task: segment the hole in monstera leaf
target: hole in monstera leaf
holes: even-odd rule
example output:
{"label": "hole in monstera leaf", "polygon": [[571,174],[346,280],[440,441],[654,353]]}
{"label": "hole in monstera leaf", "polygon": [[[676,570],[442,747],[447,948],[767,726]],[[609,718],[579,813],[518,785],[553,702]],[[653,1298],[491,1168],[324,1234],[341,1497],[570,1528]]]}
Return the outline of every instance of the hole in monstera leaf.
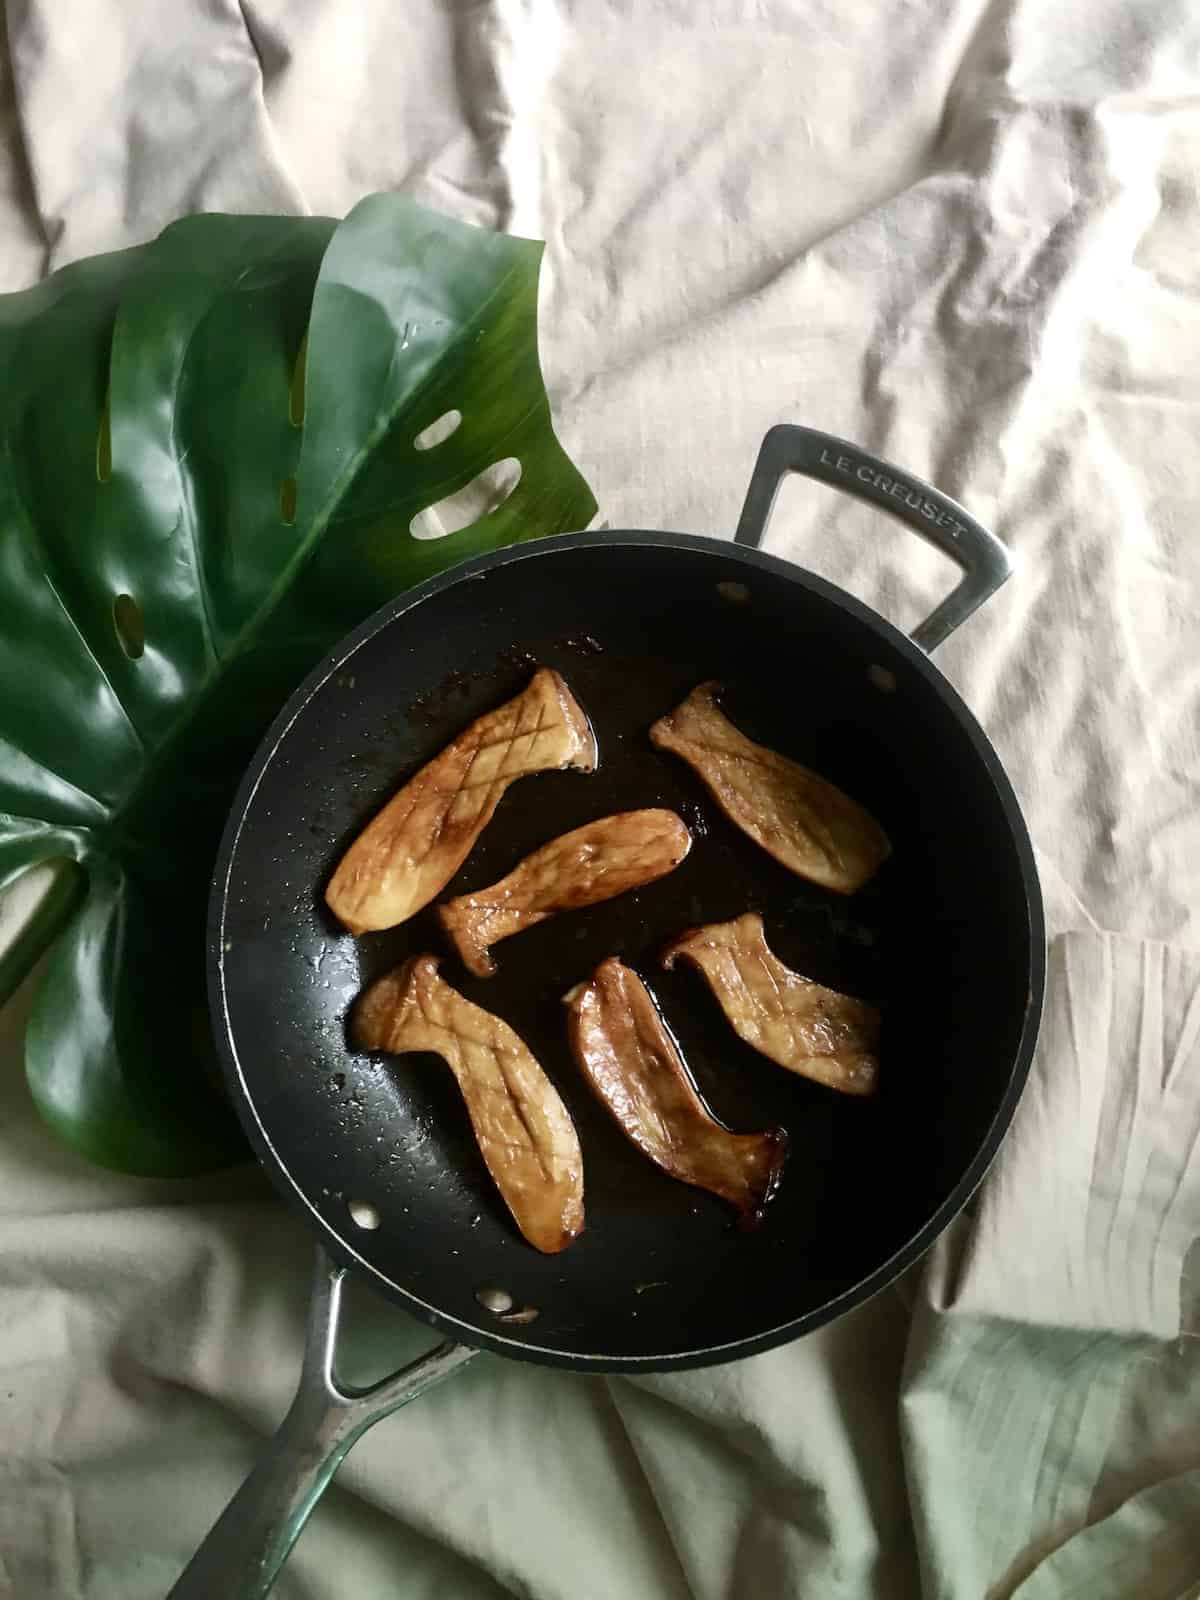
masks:
{"label": "hole in monstera leaf", "polygon": [[280,493],[280,512],[283,522],[289,526],[295,523],[297,507],[297,488],[295,478],[289,477],[282,481]]}
{"label": "hole in monstera leaf", "polygon": [[415,436],[413,443],[417,450],[428,450],[446,441],[458,428],[462,421],[462,413],[455,408],[444,413],[427,427]]}
{"label": "hole in monstera leaf", "polygon": [[293,427],[299,428],[304,424],[306,404],[306,374],[307,340],[307,331],[301,341],[294,366],[289,395],[289,419]]}
{"label": "hole in monstera leaf", "polygon": [[515,457],[508,457],[481,471],[470,483],[417,514],[409,524],[412,537],[421,540],[439,539],[460,531],[500,508],[512,495],[520,481],[522,465]]}
{"label": "hole in monstera leaf", "polygon": [[145,632],[142,611],[136,600],[128,593],[122,592],[115,597],[113,604],[113,618],[115,630],[122,649],[129,659],[136,660],[143,656],[145,645]]}
{"label": "hole in monstera leaf", "polygon": [[111,476],[112,463],[111,450],[111,428],[109,407],[106,403],[100,419],[96,449],[96,469],[97,479],[101,482],[108,482]]}

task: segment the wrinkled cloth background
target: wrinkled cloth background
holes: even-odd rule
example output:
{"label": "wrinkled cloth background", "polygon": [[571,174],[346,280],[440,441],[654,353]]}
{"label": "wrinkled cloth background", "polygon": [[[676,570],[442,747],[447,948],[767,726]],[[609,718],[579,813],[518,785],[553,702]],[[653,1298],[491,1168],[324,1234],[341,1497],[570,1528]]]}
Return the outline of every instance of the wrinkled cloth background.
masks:
{"label": "wrinkled cloth background", "polygon": [[[1006,760],[1037,844],[1053,938],[1045,1034],[1014,1132],[974,1208],[898,1288],[794,1347],[712,1372],[603,1382],[484,1359],[363,1439],[318,1510],[279,1584],[283,1600],[442,1600],[778,1597],[1161,1600],[1200,1594],[1200,1358],[1187,1258],[1200,1227],[1200,272],[1200,14],[1193,0],[894,0],[854,6],[819,0],[362,0],[8,0],[0,62],[0,290],[21,287],[73,257],[147,239],[180,213],[199,210],[344,212],[366,191],[392,187],[468,220],[546,238],[541,341],[559,428],[613,524],[730,534],[761,433],[776,420],[804,421],[848,436],[935,481],[996,528],[1021,563],[1010,585],[938,653]],[[255,1172],[177,1186],[117,1180],[56,1149],[33,1115],[18,1066],[23,997],[0,1017],[0,1592],[26,1600],[150,1600],[164,1593],[286,1408],[298,1366],[310,1246]],[[909,627],[949,582],[949,569],[895,524],[797,479],[781,495],[767,544],[845,585]],[[376,1374],[431,1342],[416,1324],[362,1292],[352,1305],[349,1368]],[[0,926],[14,927],[36,883],[8,900]]]}

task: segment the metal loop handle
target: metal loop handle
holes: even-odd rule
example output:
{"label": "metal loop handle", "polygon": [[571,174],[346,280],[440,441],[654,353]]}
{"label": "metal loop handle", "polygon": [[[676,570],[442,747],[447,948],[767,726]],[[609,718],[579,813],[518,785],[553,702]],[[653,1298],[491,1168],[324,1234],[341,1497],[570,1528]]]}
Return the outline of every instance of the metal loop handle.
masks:
{"label": "metal loop handle", "polygon": [[753,471],[735,537],[737,544],[760,546],[782,478],[789,472],[802,474],[873,504],[896,517],[953,560],[964,572],[960,583],[911,634],[914,643],[930,653],[1006,581],[1013,568],[1007,548],[962,507],[935,487],[838,437],[802,426],[781,424],[771,428],[765,436]]}
{"label": "metal loop handle", "polygon": [[267,1595],[311,1512],[349,1450],[369,1427],[455,1372],[480,1352],[448,1341],[395,1374],[364,1389],[339,1384],[334,1369],[344,1270],[333,1266],[319,1247],[310,1301],[302,1370],[295,1398],[275,1437],[218,1519],[166,1600],[260,1600]]}

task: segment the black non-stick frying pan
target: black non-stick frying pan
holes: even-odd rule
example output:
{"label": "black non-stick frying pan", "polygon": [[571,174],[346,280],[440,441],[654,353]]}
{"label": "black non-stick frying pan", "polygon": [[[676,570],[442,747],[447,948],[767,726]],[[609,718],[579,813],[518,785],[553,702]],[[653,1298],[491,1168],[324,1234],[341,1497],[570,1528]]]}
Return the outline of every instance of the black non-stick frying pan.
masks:
{"label": "black non-stick frying pan", "polygon": [[[742,1357],[805,1333],[877,1291],[929,1246],[977,1185],[1010,1121],[1033,1050],[1045,976],[1042,912],[1031,848],[1015,798],[986,735],[926,654],[1008,576],[1004,549],[954,501],[842,440],[803,428],[777,427],[764,440],[734,543],[667,533],[607,532],[535,541],[458,567],[378,612],[325,659],[278,716],[242,784],[220,852],[210,920],[211,1005],[229,1086],[259,1158],[333,1260],[320,1257],[305,1366],[297,1398],[271,1450],[217,1524],[173,1593],[186,1599],[264,1595],[318,1494],[360,1432],[482,1349],[592,1373],[684,1368]],[[521,1239],[487,1176],[450,1072],[435,1057],[370,1058],[348,1048],[346,1012],[364,983],[408,955],[442,947],[431,909],[397,929],[353,940],[325,912],[321,889],[346,843],[402,779],[477,716],[522,688],[535,661],[558,668],[593,721],[602,758],[596,774],[543,774],[514,784],[448,894],[489,883],[550,836],[617,809],[672,806],[691,824],[697,843],[679,871],[630,896],[544,924],[498,947],[499,976],[476,981],[447,956],[443,974],[471,999],[504,1016],[535,1051],[574,1115],[584,1153],[587,1230],[563,1255],[541,1256]],[[579,1077],[567,1052],[561,995],[614,953],[647,978],[712,1109],[738,1131],[783,1124],[792,1135],[788,1169],[762,1229],[747,1235],[720,1200],[667,1178],[628,1145]],[[812,766],[866,805],[890,834],[895,853],[869,886],[847,900],[795,879],[722,818],[685,765],[650,745],[645,730],[702,679],[725,683],[724,709],[747,734]],[[805,975],[879,1004],[884,1018],[879,1096],[862,1102],[791,1076],[737,1041],[695,974],[659,971],[657,952],[686,925],[729,917],[759,909],[778,956]],[[897,515],[962,566],[960,585],[910,639],[833,585],[757,550],[778,484],[788,470],[826,481]],[[452,1341],[368,1394],[339,1386],[332,1370],[338,1296],[349,1266]]]}

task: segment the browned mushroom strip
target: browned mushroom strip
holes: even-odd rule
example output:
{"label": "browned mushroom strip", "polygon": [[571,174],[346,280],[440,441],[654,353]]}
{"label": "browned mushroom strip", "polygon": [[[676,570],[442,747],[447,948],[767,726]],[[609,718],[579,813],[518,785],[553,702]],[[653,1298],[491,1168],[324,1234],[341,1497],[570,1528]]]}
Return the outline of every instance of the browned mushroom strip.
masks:
{"label": "browned mushroom strip", "polygon": [[330,909],[353,934],[382,929],[404,922],[435,897],[463,863],[511,782],[527,774],[569,767],[591,772],[597,761],[596,741],[586,717],[558,673],[540,667],[523,693],[476,721],[426,765],[382,808],[345,853],[327,888],[325,898]]}
{"label": "browned mushroom strip", "polygon": [[850,1095],[870,1095],[877,1088],[879,1017],[877,1009],[805,979],[782,964],[768,948],[760,915],[747,913],[732,921],[699,927],[682,935],[663,953],[662,964],[669,969],[679,957],[693,963],[709,983],[728,1021],[742,1040],[788,1070]]}
{"label": "browned mushroom strip", "polygon": [[781,1128],[753,1134],[735,1134],[714,1119],[704,1105],[647,989],[635,973],[613,957],[600,963],[589,982],[574,987],[564,999],[569,1011],[569,1037],[575,1057],[590,1085],[633,1144],[669,1175],[722,1197],[737,1209],[744,1224],[756,1224],[779,1181],[786,1157],[787,1135]]}
{"label": "browned mushroom strip", "polygon": [[790,871],[843,894],[855,891],[871,877],[890,853],[889,840],[872,817],[858,804],[812,771],[745,737],[717,707],[715,682],[700,685],[673,711],[650,728],[652,743],[679,756],[695,770],[729,819]]}
{"label": "browned mushroom strip", "polygon": [[429,1051],[442,1055],[458,1081],[482,1156],[520,1230],[529,1243],[546,1254],[563,1250],[584,1226],[582,1157],[574,1126],[558,1094],[525,1044],[503,1020],[472,1004],[439,977],[437,956],[424,955],[411,959],[372,984],[356,1002],[350,1027],[356,1048],[401,1053]]}
{"label": "browned mushroom strip", "polygon": [[465,965],[477,976],[488,977],[497,969],[488,947],[560,912],[596,904],[663,877],[681,863],[691,847],[691,835],[681,819],[670,810],[646,809],[604,817],[552,840],[522,860],[509,875],[489,887],[456,898],[439,907],[438,916]]}

